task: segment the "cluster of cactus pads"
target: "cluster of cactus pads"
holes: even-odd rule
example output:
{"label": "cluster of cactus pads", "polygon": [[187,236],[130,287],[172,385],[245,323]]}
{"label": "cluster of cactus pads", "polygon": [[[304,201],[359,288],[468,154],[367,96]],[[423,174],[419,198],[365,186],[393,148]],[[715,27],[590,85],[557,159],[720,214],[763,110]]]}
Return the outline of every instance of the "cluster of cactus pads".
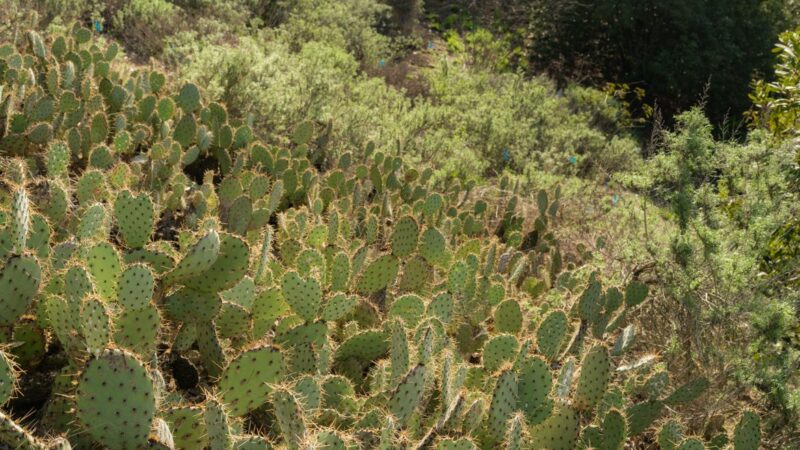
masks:
{"label": "cluster of cactus pads", "polygon": [[89,30],[76,26],[70,33],[44,38],[32,30],[0,46],[0,151],[3,171],[0,199],[0,401],[0,448],[319,449],[622,449],[628,440],[647,432],[663,449],[759,448],[759,416],[746,411],[735,428],[704,438],[693,436],[675,410],[703,395],[709,384],[705,379],[673,380],[654,356],[631,356],[636,333],[628,318],[648,297],[647,286],[634,280],[620,287],[603,284],[582,255],[563,254],[552,229],[558,217],[559,193],[539,192],[534,217],[522,217],[515,189],[507,188],[500,203],[480,200],[469,183],[433,183],[431,170],[414,167],[370,147],[353,154],[328,155],[324,144],[331,125],[302,123],[291,136],[264,145],[247,122],[230,116],[221,104],[204,102],[197,86],[188,83],[173,89],[165,76],[149,69],[132,70],[118,59],[118,46],[94,41]]}

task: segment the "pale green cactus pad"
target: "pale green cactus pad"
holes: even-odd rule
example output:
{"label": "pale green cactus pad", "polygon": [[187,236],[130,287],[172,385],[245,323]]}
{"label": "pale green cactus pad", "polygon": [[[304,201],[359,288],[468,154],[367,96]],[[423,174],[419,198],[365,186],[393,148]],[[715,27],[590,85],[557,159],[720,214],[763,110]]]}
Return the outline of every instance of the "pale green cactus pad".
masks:
{"label": "pale green cactus pad", "polygon": [[76,394],[77,417],[90,435],[99,442],[111,448],[126,449],[136,449],[146,443],[156,408],[156,401],[152,381],[144,366],[134,356],[119,350],[106,350],[90,361],[81,375]]}

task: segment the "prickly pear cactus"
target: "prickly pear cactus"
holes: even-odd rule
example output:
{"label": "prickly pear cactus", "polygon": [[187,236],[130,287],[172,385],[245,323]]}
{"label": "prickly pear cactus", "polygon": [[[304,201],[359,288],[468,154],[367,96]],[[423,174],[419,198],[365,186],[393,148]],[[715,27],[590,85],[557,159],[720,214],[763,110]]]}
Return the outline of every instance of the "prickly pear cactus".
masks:
{"label": "prickly pear cactus", "polygon": [[[489,197],[471,182],[437,180],[436,168],[408,162],[385,142],[342,153],[324,144],[334,124],[303,123],[289,133],[275,135],[203,96],[202,85],[175,82],[148,67],[131,67],[110,34],[102,40],[80,25],[52,27],[54,35],[25,29],[32,21],[20,21],[16,39],[0,45],[0,162],[6,182],[0,184],[0,405],[43,404],[30,419],[0,411],[0,448],[237,449],[301,448],[572,449],[581,446],[618,450],[657,429],[662,446],[691,448],[697,442],[661,416],[678,414],[712,387],[704,377],[675,386],[655,355],[631,355],[637,333],[633,312],[648,299],[648,285],[635,280],[624,286],[605,286],[597,266],[558,241],[559,192],[528,193],[505,180]],[[746,411],[731,438],[737,450],[759,448],[759,416]],[[51,379],[53,386],[43,389],[34,382]],[[525,220],[535,202],[540,214]]]}

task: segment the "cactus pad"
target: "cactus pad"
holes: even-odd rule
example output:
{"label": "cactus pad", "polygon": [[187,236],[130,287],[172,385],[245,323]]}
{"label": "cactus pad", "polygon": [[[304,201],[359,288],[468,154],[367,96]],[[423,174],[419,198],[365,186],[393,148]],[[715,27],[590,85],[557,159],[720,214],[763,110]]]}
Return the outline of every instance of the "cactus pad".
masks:
{"label": "cactus pad", "polygon": [[89,297],[84,300],[81,306],[81,330],[87,346],[90,351],[96,351],[105,347],[110,342],[111,326],[111,322],[109,310],[105,304],[101,299],[94,297]]}
{"label": "cactus pad", "polygon": [[553,414],[540,424],[531,429],[532,448],[550,449],[552,450],[559,449],[568,450],[574,448],[579,432],[579,417],[576,411],[569,406],[563,405],[556,408]]}
{"label": "cactus pad", "polygon": [[650,400],[630,406],[626,411],[628,427],[628,437],[636,436],[649,428],[652,424],[661,414],[664,407],[663,401],[655,400]]}
{"label": "cactus pad", "polygon": [[539,326],[537,333],[537,343],[539,351],[549,360],[554,359],[557,355],[566,336],[567,332],[568,323],[566,314],[562,311],[556,311],[549,314]]}
{"label": "cactus pad", "polygon": [[321,315],[321,318],[326,321],[335,322],[351,314],[354,310],[357,304],[357,297],[344,294],[336,294],[325,302]]}
{"label": "cactus pad", "polygon": [[759,448],[761,440],[760,419],[758,415],[752,411],[744,411],[735,428],[733,438],[734,450],[755,450]]}
{"label": "cactus pad", "polygon": [[423,301],[419,296],[413,294],[409,294],[397,298],[390,306],[388,314],[389,318],[400,317],[409,328],[415,328],[422,319],[425,313],[425,305]]}
{"label": "cactus pad", "polygon": [[659,430],[657,436],[657,441],[661,449],[666,450],[675,450],[679,444],[684,440],[684,426],[678,421],[673,419],[664,423]]}
{"label": "cactus pad", "polygon": [[153,295],[155,286],[155,281],[152,273],[148,267],[142,264],[137,264],[127,267],[120,275],[116,286],[117,292],[117,300],[127,309],[141,309],[148,305]]}
{"label": "cactus pad", "polygon": [[188,252],[172,271],[165,275],[163,282],[168,285],[183,282],[195,276],[202,274],[211,268],[219,256],[221,244],[219,234],[212,230],[202,237],[197,242]]}
{"label": "cactus pad", "polygon": [[306,438],[306,424],[299,404],[293,393],[285,389],[281,388],[274,391],[271,396],[271,400],[274,407],[276,419],[288,449],[299,449],[301,442]]}
{"label": "cactus pad", "polygon": [[504,370],[497,378],[496,384],[493,392],[491,404],[489,409],[488,424],[488,428],[492,438],[495,442],[499,442],[505,437],[507,429],[507,423],[516,409],[518,400],[518,383],[516,374],[510,370]]}
{"label": "cactus pad", "polygon": [[519,349],[519,342],[513,335],[505,334],[501,334],[492,337],[485,345],[483,351],[483,364],[485,369],[491,373],[499,370],[504,363],[511,361],[516,357]]}
{"label": "cactus pad", "polygon": [[118,449],[136,449],[146,443],[156,408],[156,401],[152,382],[144,366],[133,355],[117,350],[106,350],[90,361],[81,375],[76,394],[77,416],[90,435],[100,443],[108,447]]}
{"label": "cactus pad", "polygon": [[117,279],[121,271],[121,265],[119,255],[115,248],[110,243],[104,242],[95,245],[89,249],[86,258],[86,263],[98,292],[103,299],[110,301],[116,298],[116,285]]}
{"label": "cactus pad", "polygon": [[403,258],[410,255],[416,250],[419,231],[419,227],[415,219],[409,216],[406,216],[399,219],[395,225],[392,235],[392,253],[399,258]]}
{"label": "cactus pad", "polygon": [[297,272],[292,271],[286,273],[281,282],[283,297],[295,313],[306,321],[310,321],[315,319],[320,308],[322,296],[322,290],[318,281],[312,277],[303,280]]}
{"label": "cactus pad", "polygon": [[158,309],[152,304],[146,304],[146,306],[136,309],[125,309],[115,320],[114,341],[120,346],[128,349],[144,358],[148,358],[155,353],[158,342],[158,336],[161,320]]}
{"label": "cactus pad", "polygon": [[392,395],[388,405],[390,411],[401,425],[406,423],[415,409],[419,408],[424,390],[424,380],[426,370],[424,365],[419,364],[410,371],[398,385]]}
{"label": "cactus pad", "polygon": [[234,358],[224,370],[219,381],[219,390],[221,398],[230,413],[235,416],[240,416],[262,405],[267,400],[267,396],[271,390],[269,385],[280,380],[284,373],[284,365],[281,352],[272,347],[264,346],[246,351]]}
{"label": "cactus pad", "polygon": [[548,397],[552,387],[553,381],[546,362],[542,358],[526,358],[519,367],[518,384],[518,404],[520,409],[525,413],[527,421],[533,425],[538,424],[548,416],[552,407],[552,402]]}
{"label": "cactus pad", "polygon": [[367,266],[358,282],[357,289],[361,294],[370,295],[392,284],[397,276],[399,265],[398,259],[392,255],[383,255]]}
{"label": "cactus pad", "polygon": [[41,281],[41,272],[39,264],[34,258],[27,256],[10,256],[0,272],[0,326],[10,326],[26,311],[37,292]]}
{"label": "cactus pad", "polygon": [[626,307],[631,308],[636,306],[642,303],[646,298],[648,294],[648,287],[646,284],[636,281],[632,281],[626,286],[625,291],[625,301]]}
{"label": "cactus pad", "polygon": [[126,190],[121,192],[117,197],[114,206],[114,216],[123,240],[128,247],[133,248],[142,248],[150,239],[152,232],[154,220],[154,207],[152,202],[146,194],[141,194],[134,196],[131,192]]}
{"label": "cactus pad", "polygon": [[589,350],[584,357],[581,364],[581,368],[580,377],[576,388],[574,400],[577,407],[584,410],[591,410],[598,403],[605,393],[609,381],[611,369],[611,365],[607,349],[602,345],[596,345]]}
{"label": "cactus pad", "polygon": [[249,266],[249,248],[243,240],[230,234],[222,234],[220,238],[220,244],[218,256],[207,270],[185,281],[186,285],[198,290],[206,292],[217,292],[229,289],[236,285],[244,276]]}
{"label": "cactus pad", "polygon": [[496,331],[503,333],[517,334],[521,329],[522,325],[522,313],[519,304],[514,300],[509,299],[502,302],[496,307],[494,314],[494,322]]}

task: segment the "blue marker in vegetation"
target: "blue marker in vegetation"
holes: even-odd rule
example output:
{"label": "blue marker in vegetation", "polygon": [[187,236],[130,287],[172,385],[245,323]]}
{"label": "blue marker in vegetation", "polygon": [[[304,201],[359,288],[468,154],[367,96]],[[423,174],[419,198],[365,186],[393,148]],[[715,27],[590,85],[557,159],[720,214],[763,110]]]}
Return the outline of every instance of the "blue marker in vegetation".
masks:
{"label": "blue marker in vegetation", "polygon": [[103,27],[102,23],[98,20],[94,20],[93,22],[95,31],[99,33],[102,32],[103,28]]}
{"label": "blue marker in vegetation", "polygon": [[574,165],[577,164],[577,157],[573,155],[571,156],[569,156],[568,159],[569,163]]}
{"label": "blue marker in vegetation", "polygon": [[504,149],[503,150],[502,155],[504,162],[506,162],[510,161],[510,153],[508,149],[506,148]]}
{"label": "blue marker in vegetation", "polygon": [[378,65],[379,63],[379,67],[383,67],[385,66],[385,62],[382,58],[380,61],[379,59]]}

